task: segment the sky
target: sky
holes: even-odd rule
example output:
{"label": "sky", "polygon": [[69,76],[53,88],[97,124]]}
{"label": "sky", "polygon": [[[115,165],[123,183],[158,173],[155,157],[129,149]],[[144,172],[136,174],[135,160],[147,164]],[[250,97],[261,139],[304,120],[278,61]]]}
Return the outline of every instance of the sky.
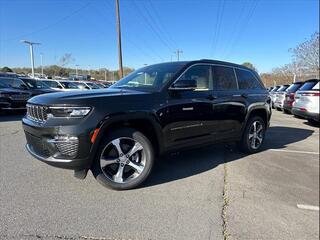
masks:
{"label": "sky", "polygon": [[[119,0],[121,21],[123,57],[123,66],[138,68],[148,64],[177,60],[176,50],[182,50],[180,60],[215,59],[237,63],[250,62],[254,64],[259,72],[268,72],[291,61],[291,54],[288,50],[307,40],[314,32],[319,31],[319,0]],[[115,8],[115,0],[0,0],[0,67],[6,66],[13,67],[30,67],[29,47],[19,41],[23,39],[41,43],[34,47],[36,67],[40,65],[40,54],[43,54],[43,65],[58,64],[61,57],[67,53],[72,54],[72,60],[66,67],[74,67],[78,64],[81,69],[96,69],[100,68],[117,69],[118,65],[117,38]]]}

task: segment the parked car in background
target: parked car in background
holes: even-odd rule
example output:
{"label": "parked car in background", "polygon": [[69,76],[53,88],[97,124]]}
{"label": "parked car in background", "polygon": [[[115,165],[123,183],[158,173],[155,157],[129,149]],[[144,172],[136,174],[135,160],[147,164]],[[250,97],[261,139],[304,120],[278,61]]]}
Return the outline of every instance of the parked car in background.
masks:
{"label": "parked car in background", "polygon": [[310,122],[312,123],[317,122],[318,124],[320,120],[319,117],[319,102],[320,100],[319,79],[312,79],[305,82],[296,93],[295,95],[295,99],[292,106],[292,112],[295,116],[302,117],[306,119]]}
{"label": "parked car in background", "polygon": [[84,83],[91,89],[98,89],[105,88],[100,86],[94,82],[88,81],[84,81],[86,82],[82,82]]}
{"label": "parked car in background", "polygon": [[52,89],[46,84],[42,81],[30,78],[22,77],[18,78],[21,80],[22,80],[27,87],[32,96],[35,96],[40,94],[56,92],[57,90]]}
{"label": "parked car in background", "polygon": [[294,103],[295,95],[296,91],[298,91],[300,87],[305,83],[303,82],[296,82],[294,83],[293,83],[286,89],[284,99],[282,104],[284,113],[286,113],[290,114],[291,112],[293,101]]}
{"label": "parked car in background", "polygon": [[26,104],[27,100],[31,97],[31,94],[27,91],[24,90],[20,88],[15,88],[11,86],[9,86],[1,77],[0,80],[0,110],[1,112],[7,110],[22,110],[26,109]]}
{"label": "parked car in background", "polygon": [[277,90],[281,87],[280,86],[277,86],[273,87],[273,88],[269,93],[271,100],[271,107],[274,108],[274,102],[275,98],[276,94],[275,96]]}
{"label": "parked car in background", "polygon": [[85,82],[77,81],[72,82],[76,85],[77,85],[78,88],[82,90],[88,90],[91,88],[84,83]]}
{"label": "parked car in background", "polygon": [[78,86],[72,81],[64,80],[40,80],[42,81],[46,84],[51,88],[55,90],[65,91],[76,90],[80,90]]}
{"label": "parked car in background", "polygon": [[285,93],[286,89],[291,85],[281,85],[279,89],[275,92],[274,103],[274,107],[278,110],[282,110],[283,106],[283,102],[285,97]]}

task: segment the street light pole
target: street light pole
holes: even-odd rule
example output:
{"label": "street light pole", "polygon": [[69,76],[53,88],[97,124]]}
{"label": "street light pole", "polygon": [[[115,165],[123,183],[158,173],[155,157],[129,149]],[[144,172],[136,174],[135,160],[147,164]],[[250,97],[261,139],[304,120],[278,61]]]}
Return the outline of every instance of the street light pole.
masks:
{"label": "street light pole", "polygon": [[121,30],[120,19],[119,4],[119,0],[116,0],[115,4],[116,6],[116,17],[117,25],[118,43],[118,52],[119,70],[119,78],[120,80],[123,76],[123,72],[122,57],[122,52],[121,35]]}
{"label": "street light pole", "polygon": [[43,78],[43,53],[40,54],[41,66],[41,74]]}
{"label": "street light pole", "polygon": [[31,42],[26,40],[21,40],[21,42],[29,45],[30,53],[31,63],[32,73],[32,77],[34,77],[34,56],[33,49],[33,45],[40,45],[40,43]]}

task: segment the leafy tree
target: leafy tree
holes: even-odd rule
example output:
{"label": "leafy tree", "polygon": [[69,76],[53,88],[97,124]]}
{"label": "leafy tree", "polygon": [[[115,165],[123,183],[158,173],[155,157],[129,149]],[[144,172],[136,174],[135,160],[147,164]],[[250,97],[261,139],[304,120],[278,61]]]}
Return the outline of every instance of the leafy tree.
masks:
{"label": "leafy tree", "polygon": [[1,70],[1,72],[12,72],[14,71],[10,68],[5,66],[5,68],[4,66]]}
{"label": "leafy tree", "polygon": [[249,62],[244,62],[242,65],[251,69],[255,71],[257,71],[256,67],[251,63]]}

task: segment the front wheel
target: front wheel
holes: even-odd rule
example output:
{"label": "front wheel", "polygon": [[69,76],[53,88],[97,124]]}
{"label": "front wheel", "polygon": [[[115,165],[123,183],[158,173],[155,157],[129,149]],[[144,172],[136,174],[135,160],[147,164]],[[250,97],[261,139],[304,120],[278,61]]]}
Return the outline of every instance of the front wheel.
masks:
{"label": "front wheel", "polygon": [[261,117],[257,116],[252,116],[248,121],[244,131],[243,134],[242,138],[240,142],[240,146],[241,150],[247,153],[255,153],[259,151],[264,141],[265,135],[266,126],[265,123]]}
{"label": "front wheel", "polygon": [[116,130],[106,138],[99,148],[92,169],[93,174],[99,183],[106,187],[107,187],[117,190],[125,190],[134,188],[142,184],[150,174],[154,161],[154,153],[152,145],[148,138],[140,132],[134,129],[128,128],[124,128],[122,129]]}

